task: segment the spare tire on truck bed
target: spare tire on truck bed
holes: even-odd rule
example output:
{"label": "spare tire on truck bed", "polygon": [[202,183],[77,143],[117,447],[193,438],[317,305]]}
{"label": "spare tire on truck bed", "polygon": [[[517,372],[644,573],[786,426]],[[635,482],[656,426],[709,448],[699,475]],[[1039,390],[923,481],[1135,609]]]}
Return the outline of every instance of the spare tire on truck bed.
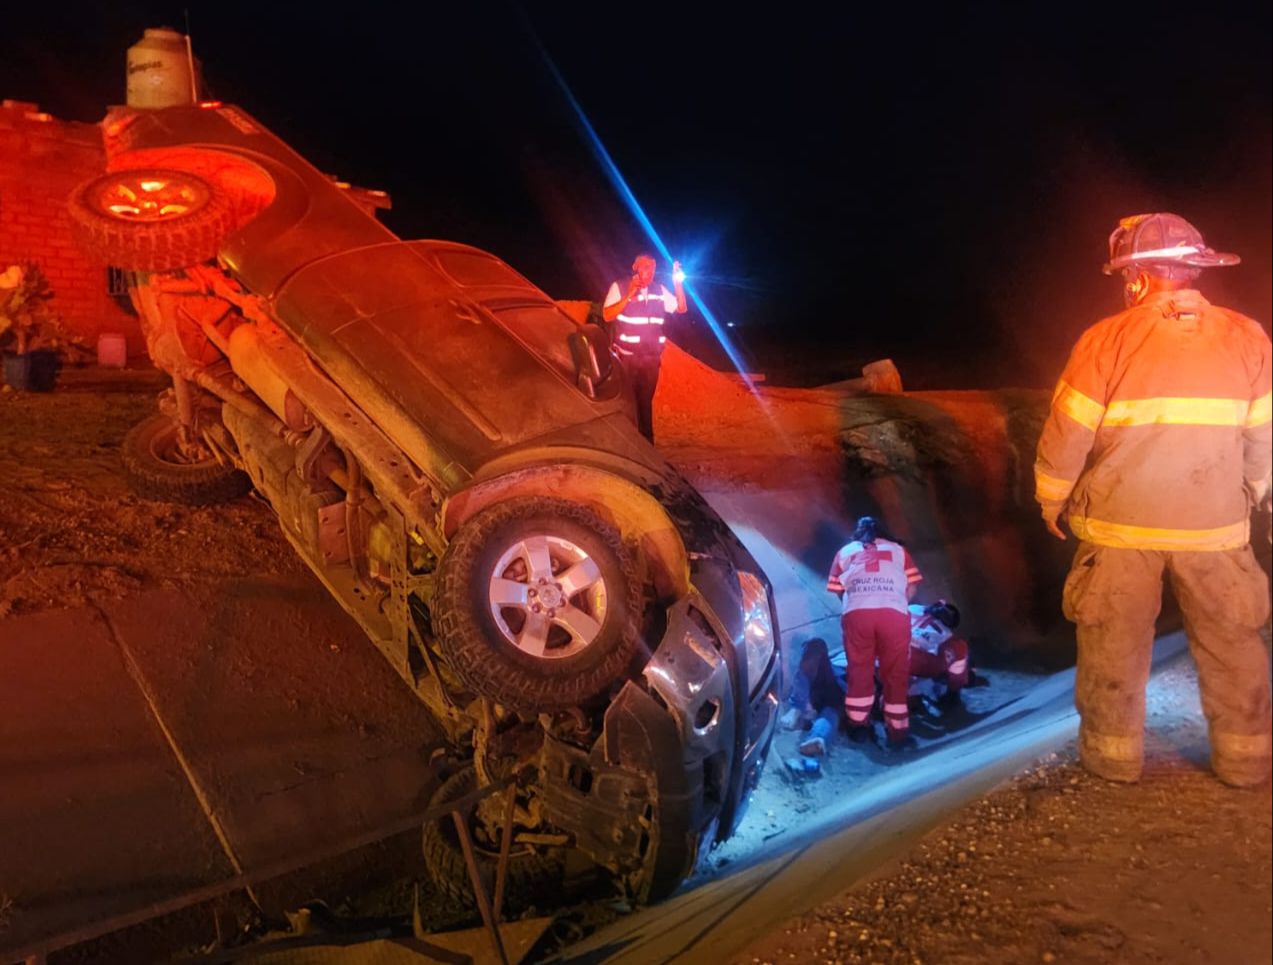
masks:
{"label": "spare tire on truck bed", "polygon": [[165,271],[190,267],[213,259],[226,236],[235,228],[237,219],[234,205],[226,189],[186,171],[154,168],[123,170],[102,175],[78,186],[69,197],[67,207],[78,246],[104,264],[135,271]]}

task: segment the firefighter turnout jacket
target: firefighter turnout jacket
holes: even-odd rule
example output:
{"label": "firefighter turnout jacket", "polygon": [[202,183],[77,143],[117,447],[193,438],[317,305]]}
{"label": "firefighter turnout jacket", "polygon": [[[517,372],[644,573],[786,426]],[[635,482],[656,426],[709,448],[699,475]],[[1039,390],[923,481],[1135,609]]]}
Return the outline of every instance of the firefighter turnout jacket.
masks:
{"label": "firefighter turnout jacket", "polygon": [[1187,289],[1153,294],[1139,304],[1090,327],[1079,340],[1055,390],[1036,456],[1036,498],[1044,508],[1066,506],[1071,530],[1083,541],[1103,546],[1160,551],[1221,551],[1248,543],[1250,510],[1269,496],[1271,453],[1270,339],[1255,321],[1210,303],[1196,290]]}

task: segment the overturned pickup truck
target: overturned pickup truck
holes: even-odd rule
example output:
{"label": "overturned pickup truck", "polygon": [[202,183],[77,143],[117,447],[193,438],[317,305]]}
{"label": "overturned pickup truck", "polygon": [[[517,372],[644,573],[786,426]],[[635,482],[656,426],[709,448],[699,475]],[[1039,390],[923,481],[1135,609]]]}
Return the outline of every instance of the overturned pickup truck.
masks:
{"label": "overturned pickup truck", "polygon": [[[388,198],[326,177],[238,107],[209,104],[149,111],[119,110],[103,121],[108,171],[74,191],[67,204],[81,243],[104,263],[124,269],[153,361],[173,377],[156,413],[125,440],[124,462],[135,491],[149,498],[211,504],[255,489],[271,504],[291,544],[432,712],[467,765],[440,787],[443,801],[516,774],[515,841],[509,884],[548,894],[570,848],[613,873],[639,901],[666,896],[692,869],[699,855],[734,831],[763,765],[774,729],[782,665],[771,587],[753,559],[706,503],[635,430],[623,370],[611,362],[601,332],[576,322],[525,278],[486,252],[450,242],[400,240],[375,218]],[[466,889],[457,838],[442,824],[425,828],[425,854],[435,880],[453,894]],[[504,810],[498,795],[474,811],[474,838],[492,848]]]}

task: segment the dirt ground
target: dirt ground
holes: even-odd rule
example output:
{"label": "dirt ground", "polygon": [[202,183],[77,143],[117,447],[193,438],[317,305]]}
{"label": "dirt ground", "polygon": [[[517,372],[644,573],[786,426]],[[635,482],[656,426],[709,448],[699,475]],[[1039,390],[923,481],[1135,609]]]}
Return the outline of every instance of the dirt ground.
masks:
{"label": "dirt ground", "polygon": [[844,893],[801,916],[731,960],[732,965],[799,963],[940,963],[959,965],[987,962],[1154,963],[1267,962],[1273,957],[1270,786],[1240,791],[1224,786],[1208,773],[1206,737],[1191,662],[1182,659],[1150,684],[1146,774],[1138,785],[1117,785],[1089,775],[1078,765],[1073,745],[1040,761],[933,832],[902,859]]}
{"label": "dirt ground", "polygon": [[154,372],[85,369],[65,371],[58,392],[48,395],[0,391],[0,617],[125,597],[145,587],[189,587],[250,572],[302,573],[304,565],[284,540],[268,507],[253,498],[223,506],[196,508],[148,502],[129,493],[124,480],[118,447],[128,429],[155,411],[156,397],[166,383]]}

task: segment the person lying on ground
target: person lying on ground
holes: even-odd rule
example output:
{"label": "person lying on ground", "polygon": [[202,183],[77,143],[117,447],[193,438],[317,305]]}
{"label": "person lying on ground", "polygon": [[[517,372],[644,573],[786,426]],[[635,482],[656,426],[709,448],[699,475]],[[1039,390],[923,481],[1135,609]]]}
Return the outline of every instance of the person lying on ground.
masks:
{"label": "person lying on ground", "polygon": [[807,723],[811,725],[808,734],[800,743],[800,752],[807,756],[818,756],[827,753],[827,740],[838,730],[845,692],[837,679],[829,659],[827,644],[822,638],[811,638],[804,645],[798,670],[794,678],[787,708],[780,721],[784,729],[795,730]]}

